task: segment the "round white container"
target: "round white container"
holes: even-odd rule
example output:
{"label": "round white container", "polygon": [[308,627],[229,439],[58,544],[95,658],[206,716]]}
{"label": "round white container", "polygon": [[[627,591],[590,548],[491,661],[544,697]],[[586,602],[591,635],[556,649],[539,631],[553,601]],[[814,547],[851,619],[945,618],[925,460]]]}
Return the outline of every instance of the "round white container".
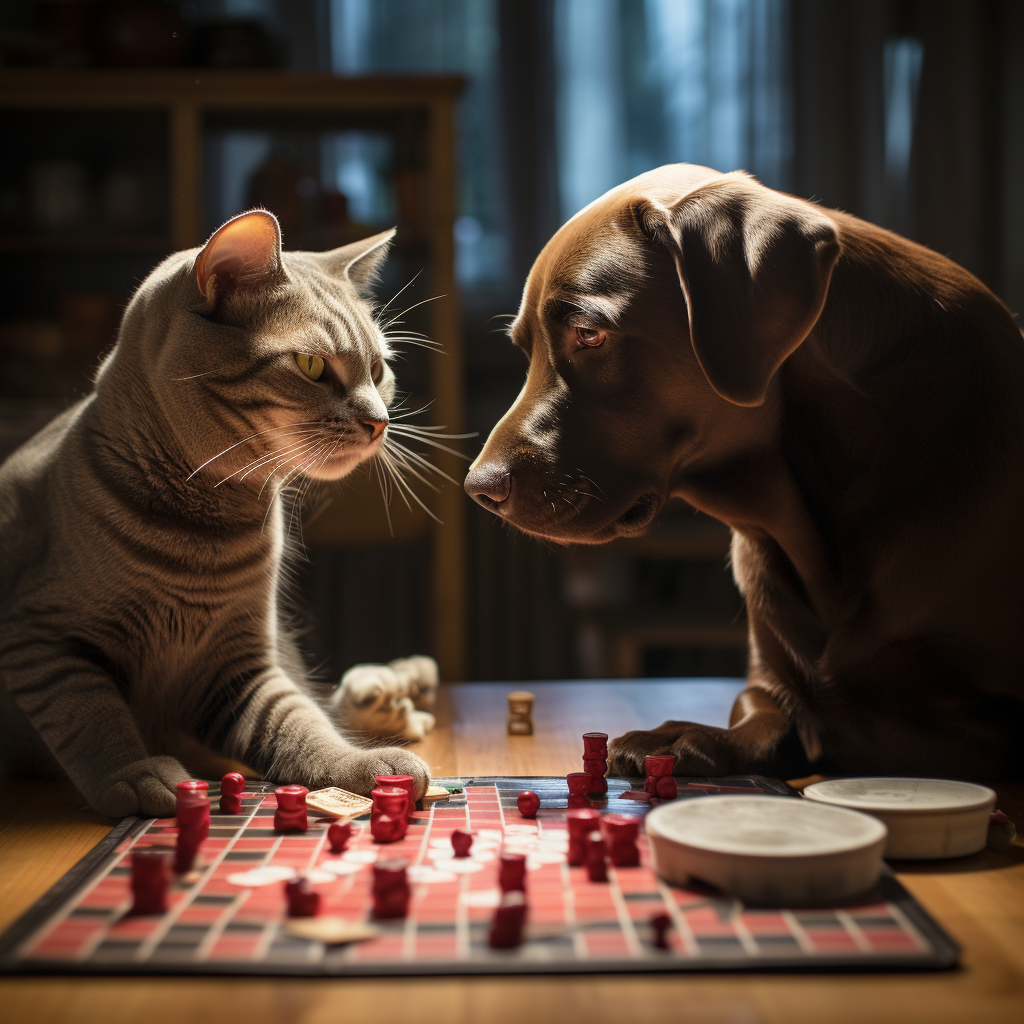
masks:
{"label": "round white container", "polygon": [[880,777],[830,780],[809,785],[803,793],[807,799],[825,804],[853,809],[872,815],[885,824],[889,832],[884,857],[897,859],[937,859],[964,856],[978,852],[986,846],[989,817],[995,805],[996,795],[990,788],[975,784],[948,780]]}
{"label": "round white container", "polygon": [[827,903],[859,896],[878,881],[887,829],[873,817],[837,807],[782,797],[760,796],[711,796],[665,804],[649,812],[645,820],[655,873],[670,883],[684,885],[691,881],[708,883],[754,906],[788,906]]}

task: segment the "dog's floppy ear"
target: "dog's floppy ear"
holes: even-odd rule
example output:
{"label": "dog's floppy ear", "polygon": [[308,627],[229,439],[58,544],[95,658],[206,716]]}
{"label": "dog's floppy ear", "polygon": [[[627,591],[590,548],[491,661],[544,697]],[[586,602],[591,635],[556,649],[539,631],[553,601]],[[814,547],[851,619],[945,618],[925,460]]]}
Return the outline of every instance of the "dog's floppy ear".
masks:
{"label": "dog's floppy ear", "polygon": [[835,223],[811,205],[766,188],[743,174],[719,178],[690,192],[673,204],[646,200],[637,214],[645,231],[671,250],[687,304],[692,345],[698,362],[715,392],[741,407],[761,405],[778,366],[804,341],[821,313],[840,248]]}

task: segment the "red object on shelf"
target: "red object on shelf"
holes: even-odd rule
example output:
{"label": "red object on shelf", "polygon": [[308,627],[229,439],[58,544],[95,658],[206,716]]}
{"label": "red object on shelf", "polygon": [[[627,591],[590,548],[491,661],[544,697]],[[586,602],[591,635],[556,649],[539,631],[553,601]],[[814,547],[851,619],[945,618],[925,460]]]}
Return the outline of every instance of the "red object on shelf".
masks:
{"label": "red object on shelf", "polygon": [[305,799],[309,791],[306,787],[298,785],[286,785],[275,788],[275,796],[277,800],[277,809],[274,816],[274,829],[279,832],[300,831],[308,831],[308,823]]}
{"label": "red object on shelf", "polygon": [[501,890],[506,893],[513,890],[525,891],[526,869],[526,855],[521,853],[502,853],[500,857],[499,877],[498,879]]}
{"label": "red object on shelf", "polygon": [[522,791],[517,798],[517,806],[520,813],[523,817],[531,819],[535,818],[540,806],[540,799],[538,795],[531,791]]}
{"label": "red object on shelf", "polygon": [[352,835],[352,826],[351,822],[334,822],[328,828],[327,837],[331,852],[336,854],[344,852]]}
{"label": "red object on shelf", "polygon": [[300,876],[288,880],[285,884],[285,893],[288,905],[287,913],[288,917],[313,917],[319,913],[321,897],[306,877]]}
{"label": "red object on shelf", "polygon": [[504,893],[501,902],[495,912],[488,938],[488,945],[493,948],[513,948],[521,944],[527,909],[525,894],[518,889]]}
{"label": "red object on shelf", "polygon": [[245,778],[239,773],[233,772],[223,775],[221,782],[221,793],[219,805],[220,814],[241,814],[241,796],[245,786]]}
{"label": "red object on shelf", "polygon": [[471,831],[456,829],[451,833],[451,841],[454,857],[459,858],[464,858],[469,857],[474,837]]}
{"label": "red object on shelf", "polygon": [[172,862],[175,858],[175,850],[167,846],[150,846],[146,847],[135,847],[132,852],[131,865],[131,887],[133,896],[132,915],[162,914],[168,910],[168,892],[172,878]]}

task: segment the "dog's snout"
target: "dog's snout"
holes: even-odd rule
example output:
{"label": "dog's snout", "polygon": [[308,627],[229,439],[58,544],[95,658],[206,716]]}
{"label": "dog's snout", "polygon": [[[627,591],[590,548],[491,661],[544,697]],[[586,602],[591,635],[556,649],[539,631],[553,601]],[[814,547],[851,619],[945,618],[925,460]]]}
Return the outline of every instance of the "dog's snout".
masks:
{"label": "dog's snout", "polygon": [[485,507],[492,508],[494,504],[499,504],[509,497],[511,486],[511,478],[508,468],[500,463],[486,462],[472,468],[465,479],[464,487],[468,494]]}

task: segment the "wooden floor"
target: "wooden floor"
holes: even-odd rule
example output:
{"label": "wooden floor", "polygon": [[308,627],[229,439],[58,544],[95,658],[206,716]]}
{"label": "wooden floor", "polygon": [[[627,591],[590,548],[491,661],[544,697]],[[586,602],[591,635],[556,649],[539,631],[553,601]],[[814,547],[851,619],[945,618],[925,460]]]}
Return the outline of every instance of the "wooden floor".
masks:
{"label": "wooden floor", "polygon": [[[66,1022],[77,1024],[201,1024],[208,1021],[296,1024],[390,1024],[407,1021],[443,1024],[497,1024],[690,1022],[855,1024],[917,1021],[981,1024],[1024,1021],[1024,845],[1004,854],[988,851],[971,858],[900,870],[900,879],[963,947],[962,969],[937,975],[824,975],[653,976],[395,979],[142,979],[0,978],[0,1020],[7,1024]],[[581,733],[592,729],[615,733],[677,717],[722,725],[735,688],[726,684],[645,682],[536,684],[535,736],[507,738],[504,731],[506,685],[470,684],[446,688],[441,695],[438,730],[417,748],[438,775],[509,774],[561,774],[578,769]],[[93,814],[69,785],[8,784],[0,794],[0,929],[15,919],[104,835],[112,823]],[[1024,834],[1024,785],[1000,787],[1000,805]]]}

